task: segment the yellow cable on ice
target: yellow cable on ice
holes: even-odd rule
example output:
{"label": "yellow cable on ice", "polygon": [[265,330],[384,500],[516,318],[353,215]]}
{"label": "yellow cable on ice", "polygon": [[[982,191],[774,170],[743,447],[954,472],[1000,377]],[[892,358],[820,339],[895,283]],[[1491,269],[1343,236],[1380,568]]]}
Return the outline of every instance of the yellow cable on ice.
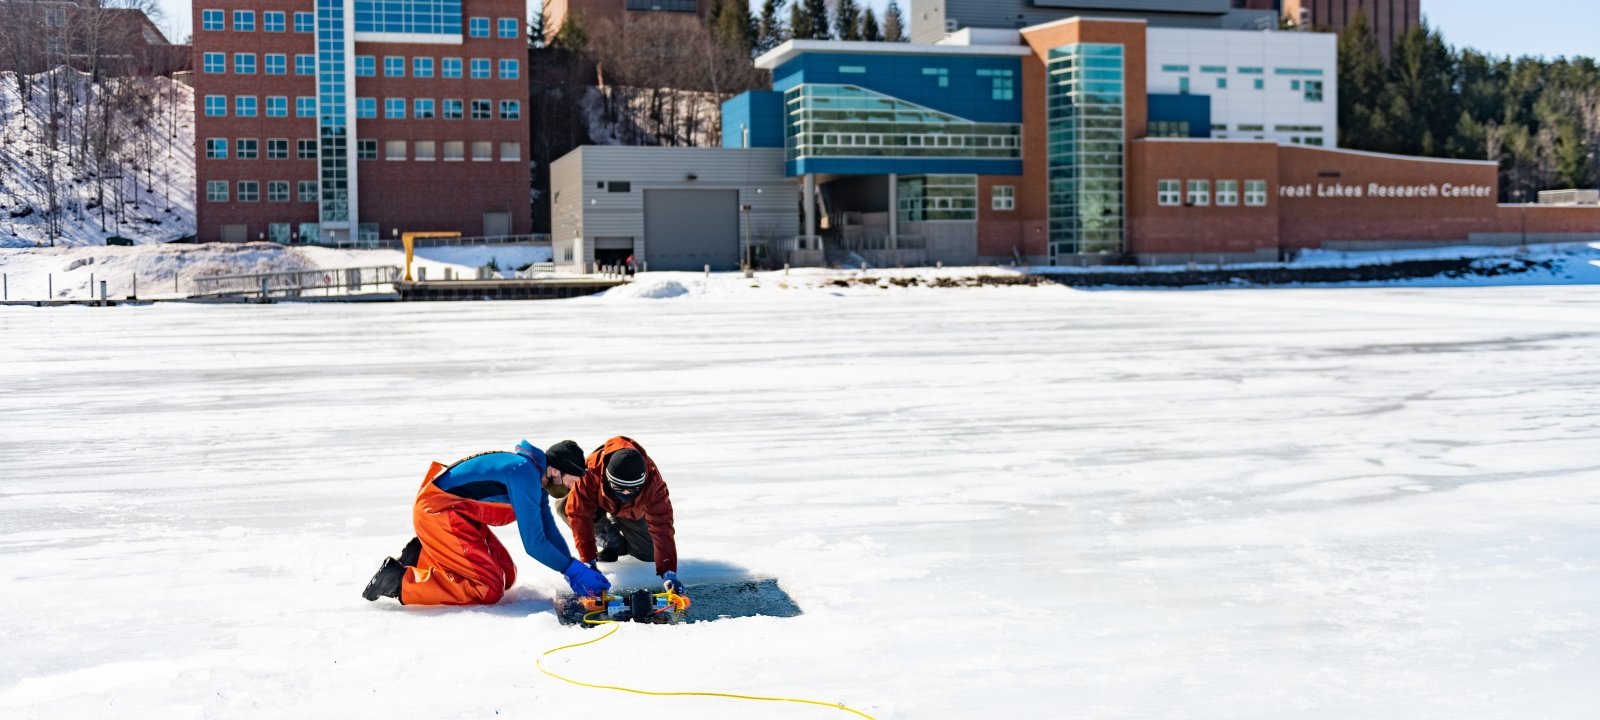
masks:
{"label": "yellow cable on ice", "polygon": [[587,641],[565,645],[545,651],[536,662],[538,669],[547,676],[572,684],[588,688],[609,690],[651,696],[687,696],[712,697],[769,702],[780,702],[813,705],[840,710],[868,720],[876,720],[872,716],[839,703],[832,703],[806,699],[750,695],[730,693],[695,691],[652,691],[613,685],[584,682],[559,675],[544,667],[544,658],[561,651],[597,643],[613,635],[620,624],[613,620],[593,620],[594,616],[602,614],[604,610],[585,614],[583,622],[593,625],[612,625],[602,636]]}

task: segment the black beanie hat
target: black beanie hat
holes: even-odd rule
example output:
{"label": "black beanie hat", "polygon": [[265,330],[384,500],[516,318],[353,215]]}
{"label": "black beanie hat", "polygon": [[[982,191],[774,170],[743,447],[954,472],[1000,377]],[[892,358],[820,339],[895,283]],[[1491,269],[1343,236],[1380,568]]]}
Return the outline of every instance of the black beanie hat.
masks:
{"label": "black beanie hat", "polygon": [[585,464],[583,451],[576,443],[570,440],[563,440],[549,447],[545,452],[548,465],[565,474],[582,477],[585,471]]}
{"label": "black beanie hat", "polygon": [[606,467],[607,479],[616,486],[629,488],[641,486],[645,482],[646,474],[646,464],[641,454],[632,449],[624,448],[610,455]]}

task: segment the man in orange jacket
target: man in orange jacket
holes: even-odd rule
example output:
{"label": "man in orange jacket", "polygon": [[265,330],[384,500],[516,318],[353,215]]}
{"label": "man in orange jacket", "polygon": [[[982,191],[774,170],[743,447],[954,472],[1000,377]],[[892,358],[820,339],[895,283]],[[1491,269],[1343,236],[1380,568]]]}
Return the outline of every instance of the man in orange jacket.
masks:
{"label": "man in orange jacket", "polygon": [[683,595],[684,587],[678,579],[673,512],[667,487],[659,471],[642,446],[630,438],[619,436],[611,439],[587,458],[585,472],[558,506],[559,513],[571,528],[578,560],[584,564],[596,561],[611,562],[626,554],[645,562],[653,562],[667,589]]}

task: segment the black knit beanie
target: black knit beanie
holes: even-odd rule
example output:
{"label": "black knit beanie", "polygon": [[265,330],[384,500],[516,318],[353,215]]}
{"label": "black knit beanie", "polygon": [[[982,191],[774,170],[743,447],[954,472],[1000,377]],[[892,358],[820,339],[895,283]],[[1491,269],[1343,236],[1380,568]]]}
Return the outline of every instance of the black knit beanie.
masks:
{"label": "black knit beanie", "polygon": [[610,455],[606,467],[607,480],[612,484],[622,488],[640,487],[646,480],[646,466],[643,456],[635,450],[626,448]]}
{"label": "black knit beanie", "polygon": [[548,465],[565,474],[582,477],[585,471],[585,464],[583,451],[576,443],[570,440],[563,440],[549,447],[545,452]]}

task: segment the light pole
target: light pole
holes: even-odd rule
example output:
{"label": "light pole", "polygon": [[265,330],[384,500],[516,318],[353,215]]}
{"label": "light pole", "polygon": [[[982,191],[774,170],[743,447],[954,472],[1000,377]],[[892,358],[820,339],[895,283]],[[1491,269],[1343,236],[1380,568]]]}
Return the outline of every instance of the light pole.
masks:
{"label": "light pole", "polygon": [[747,204],[741,204],[740,208],[743,218],[743,226],[741,236],[741,268],[747,278],[752,277],[752,272],[749,260],[749,216],[754,205],[746,203]]}

